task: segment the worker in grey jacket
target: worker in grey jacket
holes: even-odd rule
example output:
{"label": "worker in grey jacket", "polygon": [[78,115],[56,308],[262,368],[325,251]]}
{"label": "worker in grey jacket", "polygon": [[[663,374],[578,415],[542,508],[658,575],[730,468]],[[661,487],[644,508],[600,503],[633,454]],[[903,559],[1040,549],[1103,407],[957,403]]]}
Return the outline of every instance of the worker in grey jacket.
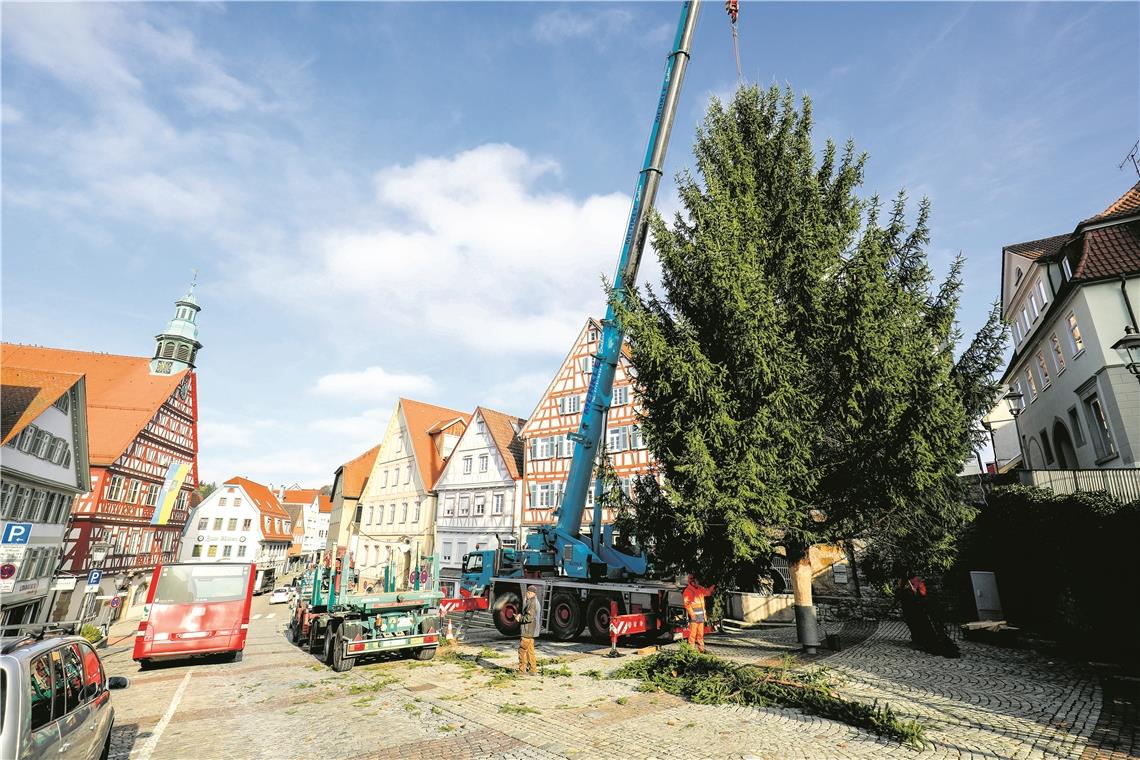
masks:
{"label": "worker in grey jacket", "polygon": [[537,587],[533,585],[527,587],[522,612],[518,617],[520,623],[519,672],[537,674],[537,669],[535,649],[535,640],[539,631],[539,613],[537,599]]}

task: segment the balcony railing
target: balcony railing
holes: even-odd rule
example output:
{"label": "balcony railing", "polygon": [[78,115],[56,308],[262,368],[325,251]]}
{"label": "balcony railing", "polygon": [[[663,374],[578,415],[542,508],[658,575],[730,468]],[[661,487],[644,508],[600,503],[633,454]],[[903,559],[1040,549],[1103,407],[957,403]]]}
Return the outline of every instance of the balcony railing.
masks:
{"label": "balcony railing", "polygon": [[1085,491],[1104,491],[1126,503],[1140,499],[1140,468],[1116,468],[1111,469],[1055,470],[1019,470],[1019,476],[1022,484],[1053,490],[1056,493],[1073,493]]}

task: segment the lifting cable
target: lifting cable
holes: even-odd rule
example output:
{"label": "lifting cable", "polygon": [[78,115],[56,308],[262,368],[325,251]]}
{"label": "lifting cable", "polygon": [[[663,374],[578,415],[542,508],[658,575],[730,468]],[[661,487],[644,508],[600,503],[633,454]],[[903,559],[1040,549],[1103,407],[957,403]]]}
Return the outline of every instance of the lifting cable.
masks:
{"label": "lifting cable", "polygon": [[726,12],[730,18],[731,22],[732,41],[737,71],[739,80],[743,82],[743,77],[739,46],[737,21],[739,12],[739,0],[726,0],[725,5]]}

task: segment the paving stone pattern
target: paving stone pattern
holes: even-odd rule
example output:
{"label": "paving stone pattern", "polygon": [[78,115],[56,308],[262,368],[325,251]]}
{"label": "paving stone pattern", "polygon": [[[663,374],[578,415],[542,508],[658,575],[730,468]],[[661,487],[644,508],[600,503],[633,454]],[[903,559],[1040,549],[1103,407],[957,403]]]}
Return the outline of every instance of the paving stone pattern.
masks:
{"label": "paving stone pattern", "polygon": [[[131,676],[131,688],[114,694],[117,721],[113,760],[167,760],[225,758],[420,758],[440,760],[459,758],[878,758],[1067,758],[1128,757],[1101,753],[1091,741],[1102,711],[1101,687],[1090,673],[1025,652],[962,641],[963,658],[952,661],[911,650],[904,625],[861,623],[844,627],[844,651],[823,655],[806,666],[827,666],[841,678],[840,692],[851,698],[887,701],[901,714],[925,722],[932,745],[920,752],[847,725],[784,709],[695,705],[666,694],[638,692],[632,682],[596,678],[623,663],[598,656],[596,644],[539,641],[539,657],[559,658],[539,677],[511,677],[507,671],[515,662],[514,643],[472,626],[460,651],[472,659],[438,659],[427,664],[396,658],[359,665],[348,673],[337,675],[283,637],[285,609],[255,602],[255,613],[278,612],[253,621],[247,650],[239,663],[177,664],[139,673],[124,648],[112,648],[105,659],[110,673]],[[709,638],[710,651],[733,659],[771,662],[795,647],[793,630],[778,629]],[[188,672],[191,676],[182,697],[148,759],[145,748]]]}

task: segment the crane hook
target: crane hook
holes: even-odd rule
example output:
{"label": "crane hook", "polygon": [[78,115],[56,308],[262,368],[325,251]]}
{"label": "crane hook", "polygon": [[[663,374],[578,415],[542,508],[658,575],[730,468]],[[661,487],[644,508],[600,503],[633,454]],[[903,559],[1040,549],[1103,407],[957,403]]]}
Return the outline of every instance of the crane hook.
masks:
{"label": "crane hook", "polygon": [[743,76],[740,56],[737,23],[739,11],[739,0],[726,0],[725,5],[725,9],[731,21],[731,27],[734,53],[738,76],[738,79],[743,83]]}

